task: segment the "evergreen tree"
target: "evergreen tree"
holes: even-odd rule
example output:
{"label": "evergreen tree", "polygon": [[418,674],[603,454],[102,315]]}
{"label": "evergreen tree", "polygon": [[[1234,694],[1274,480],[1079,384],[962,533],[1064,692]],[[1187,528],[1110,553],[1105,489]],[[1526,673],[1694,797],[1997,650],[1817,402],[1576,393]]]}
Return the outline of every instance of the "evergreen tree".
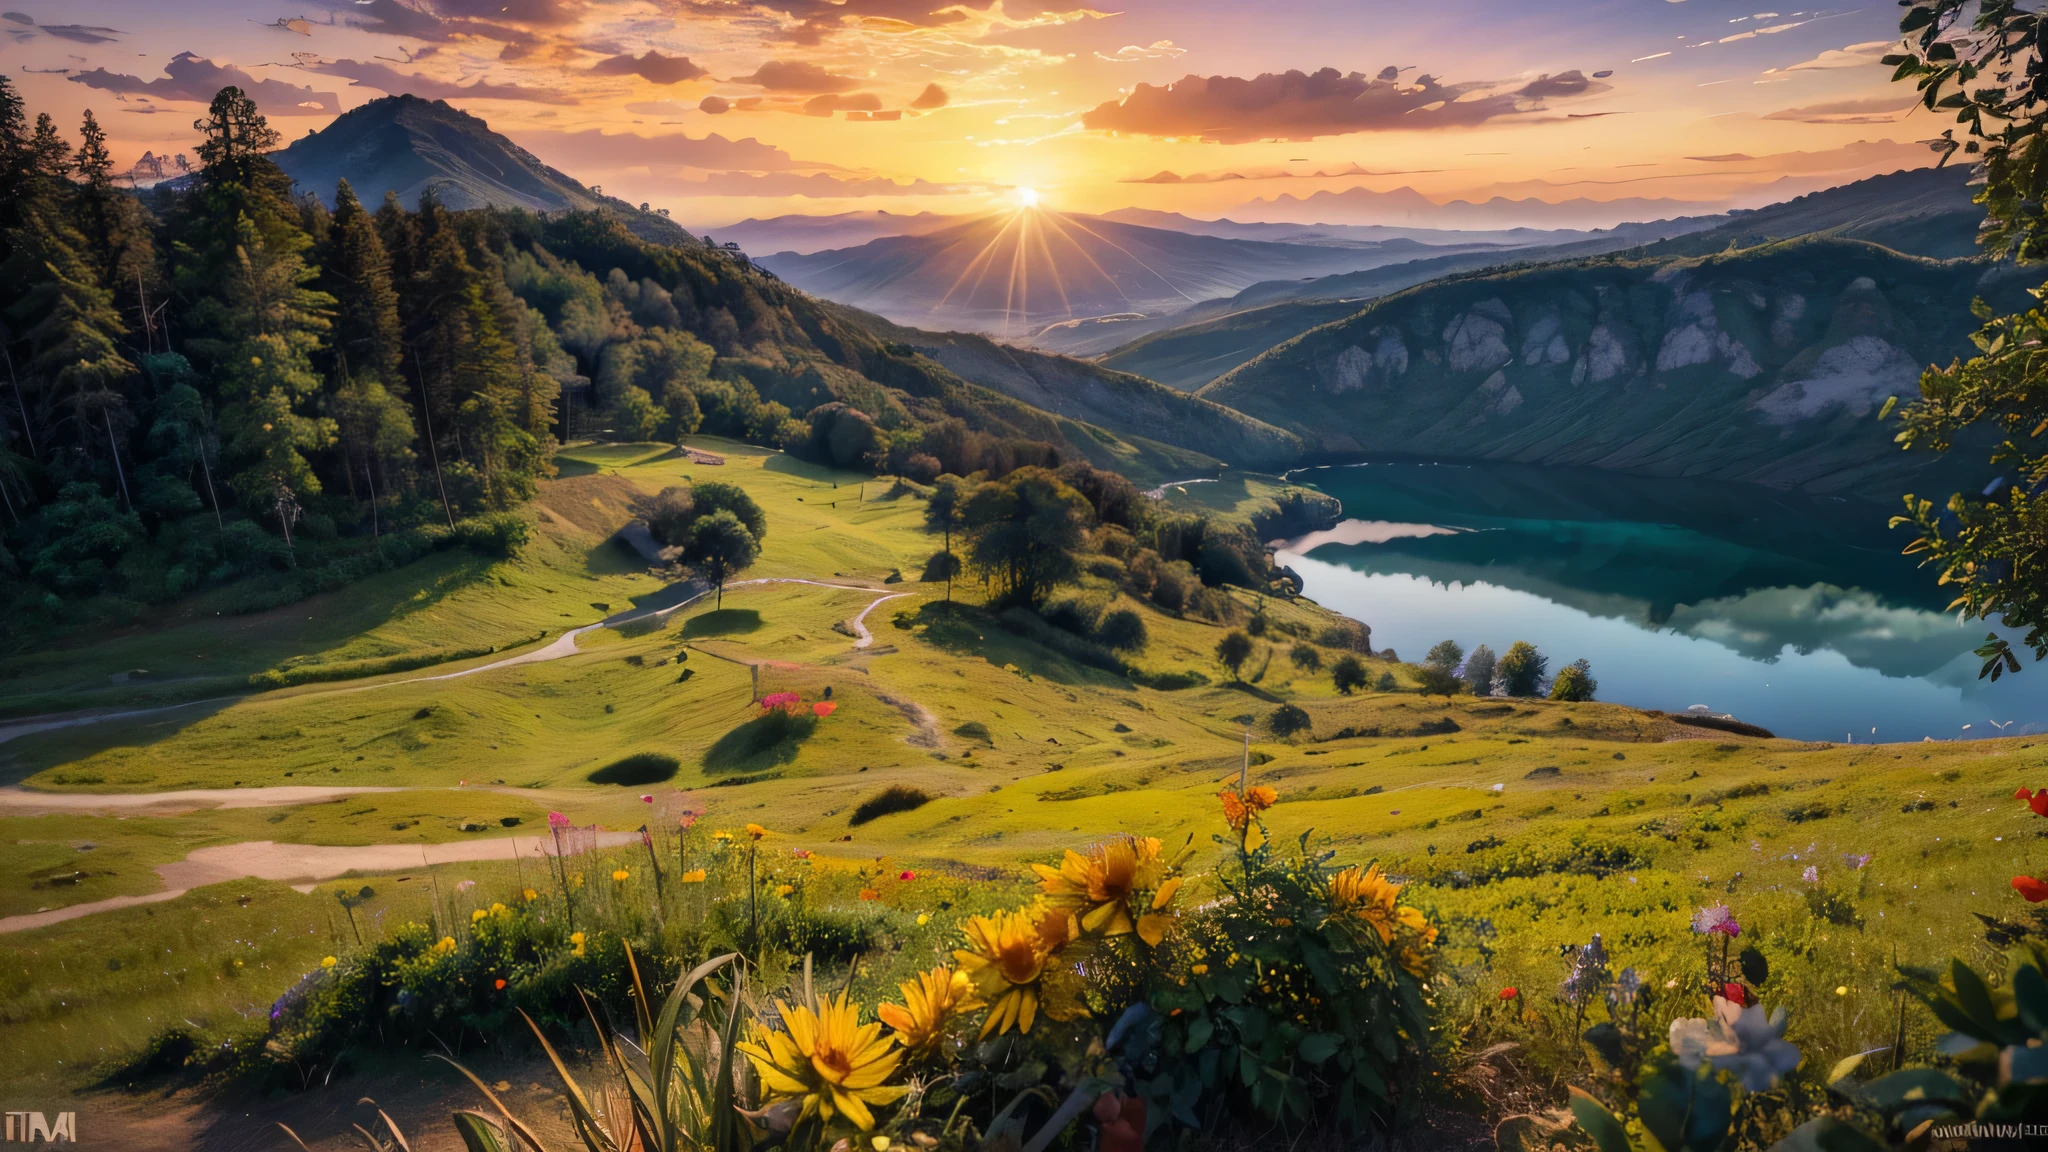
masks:
{"label": "evergreen tree", "polygon": [[398,295],[393,286],[390,262],[376,224],[361,205],[346,179],[337,184],[335,211],[322,263],[327,289],[335,299],[333,348],[346,373],[352,377],[373,376],[388,388],[401,388],[402,331],[398,313]]}
{"label": "evergreen tree", "polygon": [[143,352],[155,352],[156,323],[151,298],[160,295],[154,247],[147,212],[136,199],[114,188],[111,157],[105,145],[105,133],[91,110],[85,111],[81,131],[82,143],[76,155],[80,230],[89,245],[90,255],[102,286],[126,309],[132,305],[137,321],[133,327],[144,333]]}

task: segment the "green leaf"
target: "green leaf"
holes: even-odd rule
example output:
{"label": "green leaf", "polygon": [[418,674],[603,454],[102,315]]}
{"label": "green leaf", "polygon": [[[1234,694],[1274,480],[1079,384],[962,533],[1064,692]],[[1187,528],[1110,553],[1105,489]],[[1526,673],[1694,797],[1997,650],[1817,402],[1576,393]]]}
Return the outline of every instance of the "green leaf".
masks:
{"label": "green leaf", "polygon": [[1195,1018],[1188,1027],[1187,1035],[1183,1045],[1183,1052],[1191,1054],[1197,1052],[1208,1044],[1214,1033],[1215,1025],[1206,1015]]}
{"label": "green leaf", "polygon": [[1570,1107],[1576,1123],[1593,1141],[1599,1152],[1633,1152],[1622,1122],[1618,1119],[1589,1094],[1576,1087],[1570,1087]]}
{"label": "green leaf", "polygon": [[1334,1056],[1341,1044],[1341,1037],[1331,1033],[1311,1033],[1304,1036],[1299,1045],[1299,1050],[1303,1059],[1313,1065],[1320,1065]]}
{"label": "green leaf", "polygon": [[1827,1081],[1828,1085],[1835,1086],[1854,1074],[1869,1053],[1857,1053],[1837,1061],[1828,1074]]}
{"label": "green leaf", "polygon": [[1860,1103],[1880,1111],[1891,1111],[1909,1103],[1929,1101],[1960,1101],[1964,1095],[1961,1087],[1945,1072],[1928,1068],[1911,1068],[1897,1071],[1850,1090],[1848,1094]]}
{"label": "green leaf", "polygon": [[1950,973],[1956,1004],[1973,1022],[1978,1023],[1987,1037],[1998,1037],[2002,1031],[1990,988],[1978,974],[1960,959],[1952,959]]}
{"label": "green leaf", "polygon": [[512,1146],[506,1141],[503,1132],[492,1122],[480,1113],[472,1111],[455,1111],[452,1116],[452,1121],[468,1152],[513,1152]]}
{"label": "green leaf", "polygon": [[2048,1035],[2048,980],[2037,967],[2030,963],[2015,965],[2011,985],[2021,1021],[2029,1031],[2038,1036]]}

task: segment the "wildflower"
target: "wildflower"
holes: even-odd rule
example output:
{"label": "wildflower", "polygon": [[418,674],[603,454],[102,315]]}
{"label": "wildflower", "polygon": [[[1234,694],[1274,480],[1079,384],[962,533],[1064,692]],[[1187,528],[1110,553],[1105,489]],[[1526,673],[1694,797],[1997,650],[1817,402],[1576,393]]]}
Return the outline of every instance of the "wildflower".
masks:
{"label": "wildflower", "polygon": [[928,913],[920,913],[916,919],[917,926],[924,926],[928,925],[930,921],[930,917]]}
{"label": "wildflower", "polygon": [[2039,816],[2048,816],[2048,789],[2037,791],[2032,791],[2022,788],[2015,792],[2015,798],[2025,801],[2032,812]]}
{"label": "wildflower", "polygon": [[548,815],[548,823],[551,830],[565,829],[571,826],[571,822],[567,816],[559,812],[550,811]]}
{"label": "wildflower", "polygon": [[472,925],[486,919],[489,914],[485,909],[477,909],[472,912]]}
{"label": "wildflower", "polygon": [[1743,1006],[1751,1003],[1747,989],[1738,982],[1728,982],[1723,984],[1723,998],[1738,1006]]}
{"label": "wildflower", "polygon": [[[1082,929],[1093,935],[1112,936],[1137,932],[1148,945],[1158,946],[1170,918],[1162,913],[1182,883],[1179,878],[1169,877],[1170,865],[1162,858],[1157,838],[1124,836],[1093,847],[1085,857],[1068,849],[1059,868],[1033,864],[1047,902],[1070,911],[1078,918]],[[1135,899],[1140,891],[1153,890],[1149,904],[1139,905]]]}
{"label": "wildflower", "polygon": [[2048,883],[2032,877],[2022,875],[2011,878],[2011,886],[2030,903],[2039,903],[2048,899]]}
{"label": "wildflower", "polygon": [[829,701],[819,701],[812,706],[812,710],[815,715],[821,718],[829,716],[836,710],[837,704]]}
{"label": "wildflower", "polygon": [[775,890],[777,896],[786,897],[793,893],[795,889],[793,885],[788,883],[784,883],[777,886]]}
{"label": "wildflower", "polygon": [[941,1038],[945,1026],[955,1015],[986,1006],[975,995],[974,983],[960,970],[940,966],[898,986],[905,1002],[901,1005],[886,1003],[879,1006],[877,1014],[897,1035],[899,1043],[908,1051],[917,1052],[930,1048]]}
{"label": "wildflower", "polygon": [[1617,1009],[1627,1008],[1634,1005],[1644,985],[1641,978],[1634,968],[1630,967],[1625,969],[1616,979],[1607,996],[1610,1005]]}
{"label": "wildflower", "polygon": [[652,804],[654,801],[654,797],[650,794],[642,794],[639,798],[642,802]]}
{"label": "wildflower", "polygon": [[889,1137],[879,1135],[872,1138],[870,1143],[875,1152],[888,1152],[894,1146]]}
{"label": "wildflower", "polygon": [[1872,858],[1872,853],[1862,854],[1844,854],[1843,859],[1845,864],[1854,869],[1861,869],[1867,865]]}
{"label": "wildflower", "polygon": [[1205,963],[1197,963],[1191,967],[1190,971],[1194,975],[1199,976],[1206,975],[1209,970],[1209,966]]}
{"label": "wildflower", "polygon": [[679,880],[684,883],[703,883],[706,879],[706,871],[700,868],[683,872]]}
{"label": "wildflower", "polygon": [[1244,833],[1251,819],[1277,802],[1277,791],[1269,786],[1255,785],[1241,793],[1229,790],[1218,794],[1223,806],[1226,823],[1236,832]]}
{"label": "wildflower", "polygon": [[501,977],[494,980],[494,989],[501,991],[507,987],[507,980]]}
{"label": "wildflower", "polygon": [[1376,863],[1363,870],[1353,865],[1329,877],[1329,898],[1332,915],[1349,917],[1363,922],[1378,933],[1383,944],[1391,942],[1398,914],[1396,900],[1404,885],[1389,881]]}
{"label": "wildflower", "polygon": [[865,901],[877,901],[881,898],[878,890],[871,888],[861,888],[858,893],[858,899]]}
{"label": "wildflower", "polygon": [[571,954],[580,957],[586,955],[586,935],[579,931],[571,933],[569,939],[572,946]]}
{"label": "wildflower", "polygon": [[812,859],[812,852],[798,848],[792,850],[794,856],[799,859],[808,860]]}
{"label": "wildflower", "polygon": [[899,874],[898,880],[904,882],[910,882],[916,879],[915,871],[905,870]]}
{"label": "wildflower", "polygon": [[444,956],[453,954],[457,947],[456,942],[452,936],[445,936],[430,949],[430,954],[437,956]]}
{"label": "wildflower", "polygon": [[686,808],[678,815],[678,824],[681,829],[686,830],[691,829],[700,817],[701,813]]}
{"label": "wildflower", "polygon": [[730,841],[732,837],[730,832],[720,828],[712,833],[712,839],[715,841]]}
{"label": "wildflower", "polygon": [[1578,950],[1571,970],[1560,989],[1561,998],[1575,1004],[1590,998],[1595,991],[1608,982],[1608,958],[1601,935],[1596,932],[1587,944]]}
{"label": "wildflower", "polygon": [[476,885],[475,880],[466,879],[457,883],[456,887],[458,891],[465,893],[471,891]]}
{"label": "wildflower", "polygon": [[991,917],[972,916],[965,927],[968,949],[955,951],[954,956],[981,996],[991,999],[991,1007],[980,1036],[1006,1032],[1013,1026],[1027,1035],[1036,1019],[1040,1003],[1041,979],[1050,950],[1046,948],[1038,926],[1028,911],[1007,911]]}
{"label": "wildflower", "polygon": [[1731,938],[1739,936],[1741,929],[1727,904],[1718,904],[1698,909],[1692,921],[1692,930],[1699,934],[1721,934]]}
{"label": "wildflower", "polygon": [[764,827],[755,823],[748,823],[744,829],[751,838],[755,841],[759,841],[768,834],[768,830]]}
{"label": "wildflower", "polygon": [[1835,990],[1835,995],[1845,997],[1849,991],[1848,986],[1844,985],[1842,986],[1838,986]]}
{"label": "wildflower", "polygon": [[1519,992],[1516,987],[1510,986],[1502,989],[1498,994],[1498,998],[1503,1001],[1511,1001],[1515,999],[1519,996]]}
{"label": "wildflower", "polygon": [[622,868],[613,870],[611,876],[612,880],[616,883],[626,881],[629,877],[630,873],[627,869]]}
{"label": "wildflower", "polygon": [[1800,1049],[1783,1039],[1787,1019],[1783,1007],[1767,1016],[1760,1005],[1742,1006],[1721,997],[1714,998],[1714,1019],[1681,1018],[1673,1021],[1669,1031],[1670,1047],[1686,1071],[1696,1070],[1703,1061],[1715,1069],[1729,1071],[1750,1092],[1767,1091],[1801,1062]]}
{"label": "wildflower", "polygon": [[337,966],[338,962],[337,958],[331,955],[324,957],[320,962],[321,969],[331,969]]}
{"label": "wildflower", "polygon": [[522,893],[523,899],[529,902],[536,901],[539,897],[539,893],[534,888],[524,888]]}
{"label": "wildflower", "polygon": [[1817,866],[1809,865],[1802,871],[1802,880],[1810,884],[1819,882],[1819,876]]}
{"label": "wildflower", "polygon": [[841,1115],[864,1132],[874,1127],[875,1119],[868,1106],[894,1104],[908,1089],[885,1085],[903,1059],[894,1038],[883,1034],[881,1023],[858,1024],[859,1010],[842,994],[838,999],[794,1007],[777,1000],[783,1030],[768,1031],[756,1029],[751,1040],[737,1046],[755,1066],[768,1099],[801,1099],[800,1121],[815,1115],[827,1123]]}

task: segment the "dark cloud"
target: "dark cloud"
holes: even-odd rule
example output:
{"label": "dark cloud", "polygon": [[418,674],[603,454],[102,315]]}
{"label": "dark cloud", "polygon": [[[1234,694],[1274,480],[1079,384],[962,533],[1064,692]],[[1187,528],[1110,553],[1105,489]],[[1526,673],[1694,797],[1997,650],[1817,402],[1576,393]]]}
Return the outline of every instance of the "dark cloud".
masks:
{"label": "dark cloud", "polygon": [[683,134],[644,136],[631,133],[606,134],[594,129],[579,131],[522,131],[518,142],[551,165],[566,171],[644,167],[677,167],[716,170],[784,171],[794,168],[822,168],[830,165],[800,164],[787,152],[750,137],[732,140],[715,133],[696,139]]}
{"label": "dark cloud", "polygon": [[651,49],[637,58],[629,54],[620,54],[601,61],[590,70],[593,75],[608,76],[638,75],[651,82],[659,84],[673,84],[702,77],[707,72],[684,56],[670,57]]}
{"label": "dark cloud", "polygon": [[354,86],[370,87],[391,94],[409,94],[426,99],[489,99],[554,104],[573,104],[577,102],[574,97],[555,91],[510,84],[496,84],[481,80],[465,85],[402,72],[386,64],[375,62],[360,62],[347,58],[310,65],[312,71],[349,79]]}
{"label": "dark cloud", "polygon": [[0,18],[15,23],[33,26],[35,22],[33,18],[24,13],[9,11],[0,14]]}
{"label": "dark cloud", "polygon": [[756,85],[770,91],[800,93],[837,93],[849,91],[863,83],[859,79],[836,75],[817,65],[806,62],[769,61],[763,64],[751,75],[734,78],[732,82]]}
{"label": "dark cloud", "polygon": [[165,78],[147,80],[98,68],[67,79],[116,94],[139,94],[163,99],[209,103],[222,87],[237,86],[252,98],[268,116],[335,115],[341,111],[336,94],[315,92],[311,87],[298,86],[271,79],[259,79],[236,67],[219,65],[187,51],[174,57],[164,68]]}
{"label": "dark cloud", "polygon": [[949,101],[949,94],[936,83],[929,83],[919,96],[912,100],[907,107],[917,110],[931,110],[945,106]]}
{"label": "dark cloud", "polygon": [[542,41],[532,32],[515,21],[542,27],[563,22],[560,5],[473,3],[441,6],[437,9],[415,8],[395,0],[372,0],[358,9],[347,23],[363,31],[435,42],[446,42],[459,36],[496,41],[505,45],[500,58],[516,59],[538,50]]}
{"label": "dark cloud", "polygon": [[796,196],[817,199],[855,198],[877,196],[910,196],[959,194],[971,191],[976,186],[935,184],[922,179],[901,183],[882,178],[842,178],[823,174],[801,175],[791,173],[761,174],[737,172],[714,172],[703,181],[687,180],[679,182],[682,192],[694,196],[718,195],[727,196],[776,197]]}
{"label": "dark cloud", "polygon": [[1575,71],[1541,78],[1515,89],[1489,83],[1444,84],[1425,74],[1408,83],[1326,68],[1314,73],[1261,74],[1254,78],[1190,75],[1165,88],[1141,84],[1124,100],[1105,102],[1082,116],[1086,128],[1156,136],[1182,136],[1228,144],[1270,139],[1303,139],[1367,131],[1461,127],[1542,108],[1545,98],[1591,94],[1608,88]]}
{"label": "dark cloud", "polygon": [[449,34],[447,23],[430,12],[413,8],[393,0],[372,0],[361,13],[348,22],[356,28],[373,32],[419,39],[436,40],[445,39]]}
{"label": "dark cloud", "polygon": [[882,106],[879,97],[871,93],[854,93],[850,94],[823,94],[815,96],[804,102],[802,110],[805,115],[816,116],[829,116],[837,112],[868,113],[879,112]]}
{"label": "dark cloud", "polygon": [[1765,120],[1829,124],[1853,124],[1888,123],[1896,120],[1916,105],[1911,99],[1902,103],[1898,96],[1840,101],[1785,109],[1764,116]]}
{"label": "dark cloud", "polygon": [[39,25],[39,30],[57,38],[85,44],[109,43],[114,41],[116,37],[125,33],[117,29],[93,26],[75,25]]}
{"label": "dark cloud", "polygon": [[731,109],[732,103],[725,98],[715,95],[707,95],[700,102],[698,108],[709,115],[722,115]]}

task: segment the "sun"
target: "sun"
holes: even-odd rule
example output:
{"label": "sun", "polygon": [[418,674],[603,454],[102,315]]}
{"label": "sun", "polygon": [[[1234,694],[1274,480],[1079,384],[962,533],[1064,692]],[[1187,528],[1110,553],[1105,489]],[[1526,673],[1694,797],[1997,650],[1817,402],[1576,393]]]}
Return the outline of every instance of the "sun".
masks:
{"label": "sun", "polygon": [[1026,186],[1020,186],[1015,191],[1017,201],[1022,208],[1028,209],[1037,207],[1040,202],[1040,194],[1033,188]]}

